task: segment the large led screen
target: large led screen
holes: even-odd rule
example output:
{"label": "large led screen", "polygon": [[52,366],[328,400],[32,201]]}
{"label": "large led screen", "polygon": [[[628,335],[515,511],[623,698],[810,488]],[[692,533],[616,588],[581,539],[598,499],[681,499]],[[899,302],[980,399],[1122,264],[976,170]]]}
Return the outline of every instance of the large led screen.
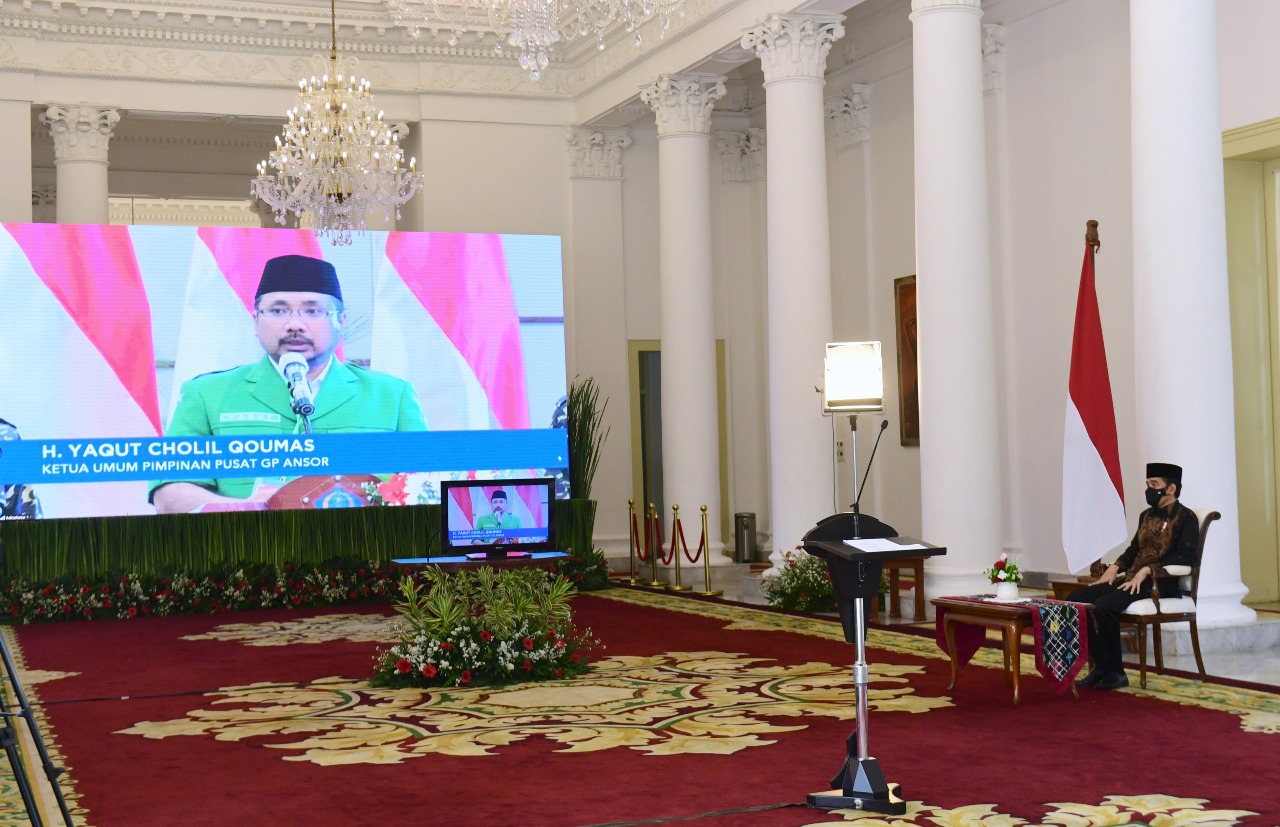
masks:
{"label": "large led screen", "polygon": [[[348,247],[321,245],[308,230],[7,224],[0,226],[0,518],[15,519],[438,502],[440,481],[563,476],[567,452],[564,426],[565,366],[561,254],[559,237],[478,234],[370,232]],[[307,382],[285,368],[297,361]]]}

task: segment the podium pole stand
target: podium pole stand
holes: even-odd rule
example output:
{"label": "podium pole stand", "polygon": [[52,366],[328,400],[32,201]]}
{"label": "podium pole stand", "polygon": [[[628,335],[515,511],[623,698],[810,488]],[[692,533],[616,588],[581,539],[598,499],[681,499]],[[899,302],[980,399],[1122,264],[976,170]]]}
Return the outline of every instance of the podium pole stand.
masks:
{"label": "podium pole stand", "polygon": [[846,756],[841,771],[830,781],[834,789],[808,794],[808,805],[822,809],[850,809],[879,813],[900,815],[906,813],[906,801],[899,796],[899,784],[887,782],[877,760],[870,756],[868,746],[869,713],[868,698],[869,668],[866,659],[866,601],[878,593],[883,560],[909,556],[933,556],[945,554],[945,549],[903,537],[895,537],[889,545],[912,545],[910,549],[875,551],[862,551],[837,540],[805,540],[804,547],[809,553],[826,558],[831,573],[846,639],[855,646],[854,680],[856,695],[856,728],[846,741]]}

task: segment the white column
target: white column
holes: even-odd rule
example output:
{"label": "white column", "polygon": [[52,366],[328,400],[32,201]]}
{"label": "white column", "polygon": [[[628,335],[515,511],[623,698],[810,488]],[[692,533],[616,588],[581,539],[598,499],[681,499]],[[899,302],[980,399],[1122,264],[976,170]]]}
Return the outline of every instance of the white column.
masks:
{"label": "white column", "polygon": [[727,563],[720,534],[719,430],[714,317],[710,188],[710,114],[715,101],[725,94],[723,78],[714,75],[664,75],[641,91],[641,99],[655,111],[658,132],[659,252],[662,358],[661,377],[664,502],[680,506],[685,538],[695,550],[700,534],[700,505],[708,506],[709,543],[712,564]]}
{"label": "white column", "polygon": [[120,118],[119,110],[96,107],[83,103],[77,105],[50,105],[41,116],[41,121],[48,129],[54,140],[57,183],[57,223],[108,224],[108,153],[109,141]]}
{"label": "white column", "polygon": [[[767,398],[766,355],[766,310],[765,177],[766,131],[761,128],[747,128],[741,131],[715,132],[714,139],[720,165],[720,183],[717,194],[716,265],[726,284],[723,294],[728,325],[726,332],[726,360],[730,370],[726,417],[730,463],[729,500],[732,512],[757,514],[757,547],[768,548],[772,530],[769,508],[768,439]],[[744,563],[754,559],[756,548],[734,548]]]}
{"label": "white column", "polygon": [[0,155],[5,161],[4,183],[0,186],[0,220],[7,222],[32,222],[33,206],[37,197],[33,191],[32,177],[31,120],[31,100],[0,100]]}
{"label": "white column", "polygon": [[824,88],[825,61],[833,42],[844,34],[840,14],[772,14],[761,24],[746,31],[740,43],[760,58],[765,78],[767,146],[766,183],[767,213],[767,350],[772,560],[776,568],[783,552],[798,546],[805,532],[830,513],[834,483],[830,422],[822,415],[821,396],[814,389],[822,384],[824,350],[832,335],[830,245],[825,153]]}
{"label": "white column", "polygon": [[604,414],[604,425],[610,432],[602,448],[601,467],[610,471],[596,475],[590,497],[597,502],[594,541],[610,557],[626,559],[629,531],[626,501],[632,496],[631,455],[627,338],[624,333],[626,310],[626,282],[623,207],[623,153],[631,142],[628,130],[613,128],[571,128],[567,136],[570,194],[570,222],[565,245],[566,336],[569,377],[593,378],[600,389],[601,399],[609,401]]}
{"label": "white column", "polygon": [[1255,613],[1240,603],[1246,592],[1240,572],[1233,391],[1215,10],[1212,1],[1170,3],[1165,0],[1130,0],[1131,63],[1135,370],[1137,427],[1142,460],[1181,464],[1187,488],[1184,504],[1218,510],[1223,517],[1209,532],[1200,580],[1198,609],[1201,625],[1230,625],[1254,621]]}
{"label": "white column", "polygon": [[923,539],[948,547],[948,555],[930,559],[927,595],[974,593],[990,585],[981,574],[1002,552],[1002,477],[987,190],[983,94],[983,37],[980,0],[912,0],[918,341],[920,369],[921,489]]}

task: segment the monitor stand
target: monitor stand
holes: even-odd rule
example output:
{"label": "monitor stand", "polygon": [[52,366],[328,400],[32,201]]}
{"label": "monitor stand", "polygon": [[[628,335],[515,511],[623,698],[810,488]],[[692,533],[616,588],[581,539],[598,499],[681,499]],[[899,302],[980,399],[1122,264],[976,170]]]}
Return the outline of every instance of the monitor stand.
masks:
{"label": "monitor stand", "polygon": [[496,551],[494,552],[484,552],[470,553],[465,555],[468,560],[503,560],[529,557],[530,553],[521,551]]}

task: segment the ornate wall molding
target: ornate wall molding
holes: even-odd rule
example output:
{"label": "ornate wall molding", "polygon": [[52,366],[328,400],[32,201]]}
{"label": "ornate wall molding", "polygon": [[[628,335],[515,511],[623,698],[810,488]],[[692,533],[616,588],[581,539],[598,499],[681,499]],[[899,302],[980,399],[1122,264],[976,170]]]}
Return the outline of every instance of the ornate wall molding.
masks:
{"label": "ornate wall molding", "polygon": [[1004,88],[1004,66],[1005,62],[1004,47],[1004,27],[996,24],[983,24],[983,54],[984,94],[1003,92]]}
{"label": "ornate wall molding", "polygon": [[766,157],[765,148],[765,129],[752,128],[742,132],[726,131],[715,133],[716,148],[721,164],[721,179],[723,183],[747,183],[764,178]]}
{"label": "ornate wall molding", "polygon": [[652,108],[655,113],[659,137],[678,134],[709,134],[711,111],[716,101],[724,95],[726,89],[723,76],[702,74],[686,74],[682,75],[663,75],[641,91],[641,100]]}
{"label": "ornate wall molding", "polygon": [[843,36],[845,31],[842,25],[843,15],[819,14],[785,14],[773,13],[761,24],[746,31],[741,40],[742,47],[753,51],[761,61],[766,83],[789,78],[809,78],[822,79],[825,74],[827,56],[834,42]]}
{"label": "ornate wall molding", "polygon": [[869,139],[869,85],[863,84],[851,85],[849,94],[827,98],[825,104],[825,115],[835,123],[835,139],[837,150],[843,150],[866,143]]}
{"label": "ornate wall molding", "polygon": [[117,198],[109,199],[108,211],[110,224],[135,224],[181,226],[220,226],[243,227],[275,226],[273,217],[268,217],[268,224],[263,222],[252,201],[226,201],[142,198]]}
{"label": "ornate wall molding", "polygon": [[109,143],[121,116],[118,109],[95,107],[82,103],[77,105],[51,104],[40,116],[40,122],[46,126],[54,141],[56,161],[92,161],[107,164]]}
{"label": "ornate wall molding", "polygon": [[622,160],[623,150],[630,146],[629,130],[622,128],[603,129],[571,128],[567,137],[570,175],[575,178],[620,179],[623,171]]}

